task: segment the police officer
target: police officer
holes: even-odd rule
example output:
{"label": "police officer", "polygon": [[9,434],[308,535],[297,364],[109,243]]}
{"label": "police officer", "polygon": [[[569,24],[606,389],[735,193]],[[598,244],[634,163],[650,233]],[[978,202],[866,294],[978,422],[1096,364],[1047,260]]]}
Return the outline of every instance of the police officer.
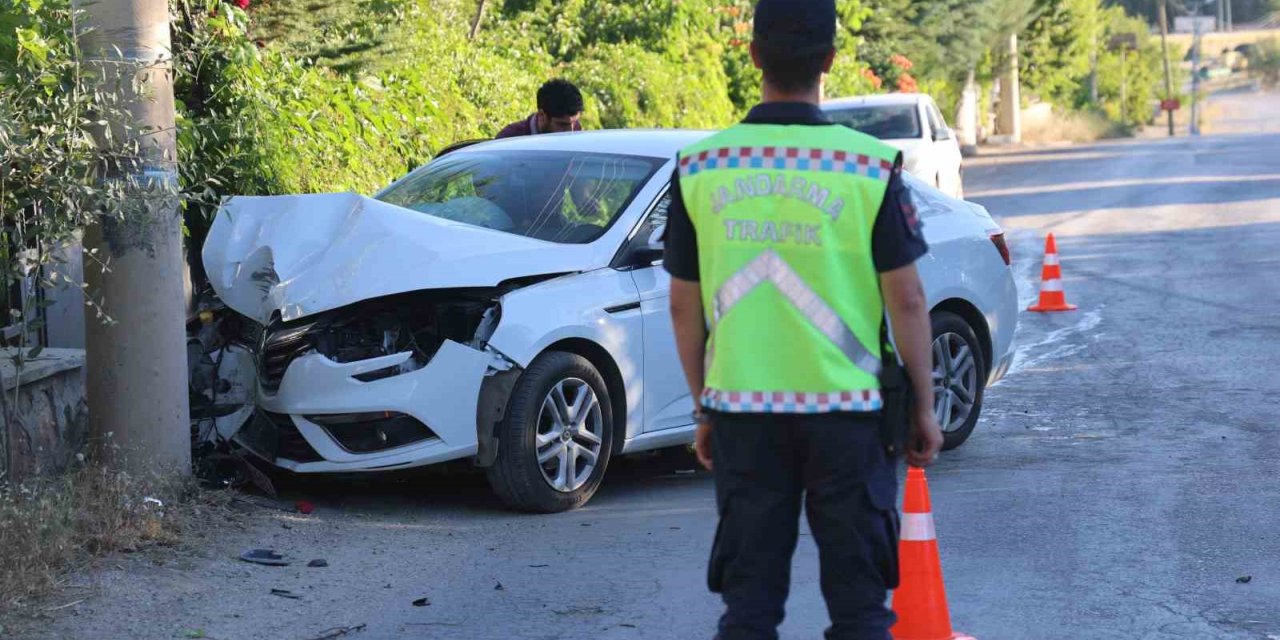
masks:
{"label": "police officer", "polygon": [[762,100],[741,123],[680,151],[667,230],[665,268],[672,274],[671,308],[682,365],[699,406],[696,451],[701,463],[714,471],[719,519],[707,580],[725,603],[718,639],[773,639],[783,618],[802,501],[820,552],[821,585],[832,621],[825,637],[887,640],[894,618],[884,601],[897,582],[896,460],[889,457],[880,437],[881,326],[887,308],[898,352],[912,381],[916,401],[906,457],[910,465],[925,466],[935,458],[943,438],[932,411],[931,328],[915,262],[927,249],[901,175],[901,154],[877,140],[829,122],[819,108],[822,77],[833,64],[836,20],[834,0],[760,0],[756,8],[751,56],[763,73]]}

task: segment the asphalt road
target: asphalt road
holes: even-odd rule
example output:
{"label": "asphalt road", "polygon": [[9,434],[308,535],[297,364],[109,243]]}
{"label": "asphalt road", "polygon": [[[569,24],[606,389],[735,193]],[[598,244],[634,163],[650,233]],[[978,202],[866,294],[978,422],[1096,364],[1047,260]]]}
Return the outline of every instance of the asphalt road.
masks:
{"label": "asphalt road", "polygon": [[[1276,425],[1280,336],[1280,97],[1243,93],[1218,99],[1223,118],[1211,136],[999,153],[971,162],[966,175],[969,197],[990,207],[1011,233],[1024,303],[1034,297],[1044,232],[1057,233],[1068,298],[1082,308],[1070,314],[1022,316],[1016,370],[989,393],[983,421],[967,445],[944,456],[929,474],[954,626],[981,639],[1280,638],[1280,442]],[[516,515],[501,510],[480,478],[430,478],[369,488],[303,487],[320,508],[310,517],[260,512],[240,528],[220,533],[193,553],[121,558],[80,579],[88,598],[23,633],[32,638],[313,638],[330,628],[367,625],[350,638],[574,639],[678,639],[710,637],[720,604],[704,588],[704,564],[715,522],[711,482],[705,474],[681,473],[688,459],[621,460],[596,498],[581,511],[553,516]],[[802,537],[784,639],[818,638],[825,623],[812,540]],[[233,559],[251,547],[273,547],[300,561],[286,568],[256,567]],[[291,590],[301,599],[272,597],[271,588]],[[310,558],[326,558],[328,568],[303,568]]]}

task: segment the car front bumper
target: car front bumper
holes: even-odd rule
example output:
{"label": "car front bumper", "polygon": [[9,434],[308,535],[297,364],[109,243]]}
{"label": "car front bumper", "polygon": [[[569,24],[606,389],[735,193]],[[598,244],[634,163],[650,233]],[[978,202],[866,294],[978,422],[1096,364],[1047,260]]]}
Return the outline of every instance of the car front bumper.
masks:
{"label": "car front bumper", "polygon": [[[447,340],[431,360],[421,369],[365,383],[354,376],[394,366],[408,359],[411,354],[403,353],[351,363],[339,363],[316,353],[301,356],[290,363],[275,393],[268,393],[259,388],[257,416],[235,437],[236,442],[267,462],[298,473],[331,473],[380,471],[418,467],[471,456],[477,452],[477,409],[483,380],[497,356]],[[367,453],[355,453],[343,447],[324,427],[306,417],[371,412],[394,412],[413,417],[429,428],[435,437],[398,447]]]}

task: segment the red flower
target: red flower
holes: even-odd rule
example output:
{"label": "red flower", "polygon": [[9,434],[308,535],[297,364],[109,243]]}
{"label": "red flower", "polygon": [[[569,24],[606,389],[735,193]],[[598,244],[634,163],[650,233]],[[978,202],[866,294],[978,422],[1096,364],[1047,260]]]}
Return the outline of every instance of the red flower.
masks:
{"label": "red flower", "polygon": [[235,5],[243,10],[247,10],[251,4],[251,0],[234,0]]}

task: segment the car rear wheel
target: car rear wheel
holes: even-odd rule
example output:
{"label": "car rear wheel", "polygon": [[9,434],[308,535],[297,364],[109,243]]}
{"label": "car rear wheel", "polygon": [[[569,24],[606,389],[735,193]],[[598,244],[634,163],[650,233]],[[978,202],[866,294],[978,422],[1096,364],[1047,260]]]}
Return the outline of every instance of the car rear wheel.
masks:
{"label": "car rear wheel", "polygon": [[958,448],[969,437],[976,425],[981,411],[986,377],[986,367],[981,346],[972,327],[961,316],[945,311],[932,313],[934,411],[944,435],[943,450]]}
{"label": "car rear wheel", "polygon": [[588,360],[578,355],[564,352],[548,352],[537,358],[521,376],[513,392],[506,417],[498,428],[498,456],[488,473],[490,484],[504,502],[517,509],[545,513],[565,511],[585,504],[599,487],[610,458],[613,420],[607,386],[602,376]]}

